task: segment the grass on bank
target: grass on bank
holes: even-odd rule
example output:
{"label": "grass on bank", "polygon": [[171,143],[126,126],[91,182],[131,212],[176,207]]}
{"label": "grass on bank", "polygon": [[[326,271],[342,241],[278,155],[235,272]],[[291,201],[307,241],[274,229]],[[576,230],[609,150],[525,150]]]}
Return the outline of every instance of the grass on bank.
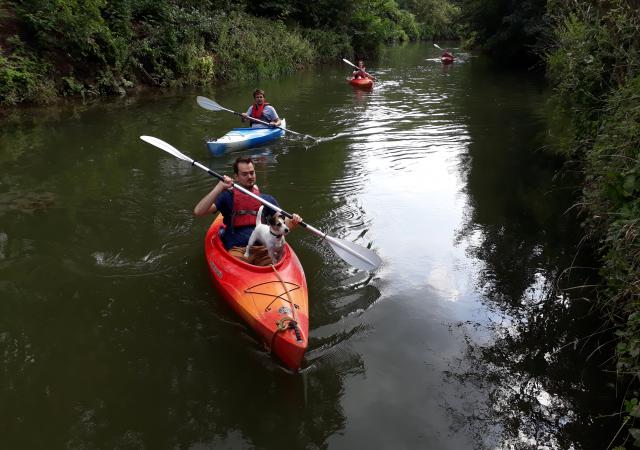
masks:
{"label": "grass on bank", "polygon": [[383,44],[419,39],[420,27],[413,14],[399,8],[394,0],[366,0],[349,5],[341,15],[324,18],[326,25],[315,29],[304,28],[295,18],[295,1],[279,0],[278,17],[256,17],[245,12],[246,5],[241,1],[232,4],[223,0],[177,3],[170,0],[121,0],[114,2],[103,0],[33,0],[28,2],[9,1],[0,6],[0,105],[13,105],[23,102],[46,102],[62,96],[124,95],[127,90],[142,85],[162,86],[205,85],[219,80],[272,78],[324,61],[337,61],[346,56],[375,56]]}
{"label": "grass on bank", "polygon": [[584,185],[582,199],[585,233],[591,240],[598,243],[602,263],[600,272],[606,284],[599,289],[597,304],[617,327],[617,369],[622,386],[623,399],[620,413],[626,430],[619,435],[623,441],[640,447],[640,405],[640,205],[640,11],[624,0],[614,0],[597,6],[576,2],[569,7],[564,3],[552,2],[551,16],[555,19],[554,40],[556,45],[547,55],[548,73],[555,88],[555,96],[572,119],[572,139],[566,150],[568,157],[580,162],[584,173]]}

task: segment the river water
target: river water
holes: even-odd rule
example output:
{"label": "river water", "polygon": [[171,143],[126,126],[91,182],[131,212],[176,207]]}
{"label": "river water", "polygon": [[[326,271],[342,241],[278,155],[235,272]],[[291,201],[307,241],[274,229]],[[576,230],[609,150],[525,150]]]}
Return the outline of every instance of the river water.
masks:
{"label": "river water", "polygon": [[[240,123],[231,113],[203,111],[195,102],[196,95],[208,96],[229,109],[245,111],[257,82],[233,83],[191,91],[174,91],[14,111],[0,121],[0,448],[140,449],[144,448],[309,449],[538,449],[605,448],[617,429],[614,379],[599,371],[610,353],[599,349],[603,332],[579,289],[591,274],[581,267],[580,231],[570,208],[577,191],[575,181],[557,175],[561,163],[543,149],[552,148],[546,87],[533,72],[508,72],[478,56],[462,53],[453,65],[443,66],[434,47],[424,44],[388,49],[380,61],[367,66],[380,80],[371,93],[354,89],[344,81],[351,68],[337,65],[258,83],[291,129],[324,139],[318,145],[290,135],[268,146],[218,157],[209,156],[204,143]],[[349,267],[311,233],[297,229],[288,238],[304,265],[310,294],[310,346],[300,375],[283,370],[213,290],[203,255],[203,238],[211,219],[192,217],[191,208],[216,182],[205,173],[139,140],[140,135],[156,136],[217,171],[229,174],[232,161],[239,155],[254,155],[260,188],[276,197],[282,207],[331,235],[373,248],[384,261],[380,270],[365,274]]]}

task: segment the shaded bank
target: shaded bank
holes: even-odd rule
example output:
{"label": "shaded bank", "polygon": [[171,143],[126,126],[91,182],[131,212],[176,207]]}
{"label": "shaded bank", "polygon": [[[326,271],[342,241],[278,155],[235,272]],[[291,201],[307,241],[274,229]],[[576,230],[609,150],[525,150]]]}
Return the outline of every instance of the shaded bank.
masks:
{"label": "shaded bank", "polygon": [[[600,273],[604,279],[594,298],[608,319],[618,330],[616,371],[619,376],[624,399],[620,409],[625,421],[640,416],[638,405],[640,365],[640,244],[637,237],[640,233],[640,115],[638,108],[640,85],[640,37],[637,32],[640,22],[640,14],[637,1],[616,1],[593,4],[554,4],[548,13],[554,20],[554,46],[547,51],[548,74],[555,88],[555,100],[560,109],[567,114],[569,124],[564,154],[579,167],[584,177],[580,206],[586,235],[598,248],[601,259]],[[631,441],[640,446],[640,429],[632,425],[629,433],[619,433],[619,443]]]}

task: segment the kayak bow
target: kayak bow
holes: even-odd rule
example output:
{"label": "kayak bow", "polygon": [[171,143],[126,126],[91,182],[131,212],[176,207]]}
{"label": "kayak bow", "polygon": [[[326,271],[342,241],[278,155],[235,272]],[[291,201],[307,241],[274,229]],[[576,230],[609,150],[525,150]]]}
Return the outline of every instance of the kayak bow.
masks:
{"label": "kayak bow", "polygon": [[285,244],[282,259],[274,266],[257,266],[249,264],[232,256],[224,249],[220,237],[220,230],[223,226],[222,215],[218,215],[207,232],[205,242],[205,253],[211,277],[216,288],[234,310],[257,334],[274,355],[290,370],[296,371],[300,368],[308,343],[308,294],[305,275],[299,260],[289,245]]}

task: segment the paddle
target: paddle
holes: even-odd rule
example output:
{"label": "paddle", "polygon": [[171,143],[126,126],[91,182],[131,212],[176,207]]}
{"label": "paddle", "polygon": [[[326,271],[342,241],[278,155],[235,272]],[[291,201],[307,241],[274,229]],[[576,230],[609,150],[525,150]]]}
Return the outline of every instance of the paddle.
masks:
{"label": "paddle", "polygon": [[[332,237],[316,229],[310,225],[300,221],[301,226],[327,241],[336,254],[349,264],[358,269],[369,271],[377,269],[380,265],[382,261],[376,253],[369,249],[348,241],[343,240]],[[169,144],[157,138],[149,136],[140,136],[140,139],[165,151],[180,159],[188,162],[222,181],[223,176],[185,155]],[[285,211],[242,187],[235,183],[233,183],[234,188],[250,196],[275,211],[279,212],[288,218],[292,218],[292,214]]]}
{"label": "paddle", "polygon": [[[212,111],[226,111],[242,117],[243,117],[241,113],[225,108],[220,105],[214,101],[208,98],[201,96],[197,96],[197,101],[198,105],[205,109]],[[279,126],[275,126],[268,123],[259,119],[248,116],[247,118],[252,121],[266,125],[270,127],[274,127],[279,128],[287,132],[317,141],[318,139],[309,135],[302,134],[286,128]]]}
{"label": "paddle", "polygon": [[433,43],[434,46],[439,49],[443,51],[445,51],[444,49],[439,46],[435,43]]}
{"label": "paddle", "polygon": [[[343,58],[342,60],[349,65],[359,70],[360,70],[360,68],[354,64],[347,60]],[[362,71],[366,76],[374,80],[375,81],[377,81],[377,78],[376,78],[372,75],[364,71]]]}

